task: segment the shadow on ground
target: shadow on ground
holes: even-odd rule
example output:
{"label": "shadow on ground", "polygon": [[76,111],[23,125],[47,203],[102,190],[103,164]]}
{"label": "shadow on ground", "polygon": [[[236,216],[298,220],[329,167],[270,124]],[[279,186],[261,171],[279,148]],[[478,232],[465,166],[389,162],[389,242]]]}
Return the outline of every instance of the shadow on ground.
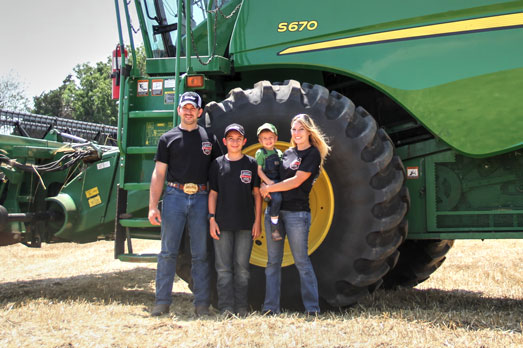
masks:
{"label": "shadow on ground", "polygon": [[[394,291],[379,290],[353,306],[336,312],[325,313],[324,318],[331,319],[366,316],[388,316],[409,321],[423,322],[450,328],[461,328],[469,330],[494,329],[522,333],[523,301],[518,299],[485,297],[482,292],[472,292],[463,290],[415,289],[403,289]],[[17,307],[31,300],[44,299],[55,301],[88,302],[99,304],[119,303],[125,305],[142,305],[150,309],[154,301],[154,289],[155,269],[141,267],[130,270],[102,274],[84,275],[66,278],[58,278],[0,283],[0,305],[9,303]],[[170,313],[189,317],[192,313],[192,292],[178,292],[173,294],[175,302]]]}
{"label": "shadow on ground", "polygon": [[[150,305],[154,300],[154,291],[155,269],[141,267],[130,270],[98,274],[85,275],[63,278],[50,278],[46,279],[0,283],[0,303],[11,302],[20,303],[29,300],[44,298],[44,299],[64,301],[83,301],[97,303],[118,303],[134,305]],[[186,296],[192,298],[192,293],[181,293],[176,296]]]}
{"label": "shadow on ground", "polygon": [[381,315],[385,313],[395,317],[403,318],[408,321],[420,321],[447,327],[452,329],[459,328],[470,330],[493,329],[522,333],[523,300],[509,298],[487,297],[481,292],[476,292],[460,290],[418,289],[413,288],[393,291],[387,290],[379,290],[356,305],[347,310],[347,314],[352,316],[367,313]]}

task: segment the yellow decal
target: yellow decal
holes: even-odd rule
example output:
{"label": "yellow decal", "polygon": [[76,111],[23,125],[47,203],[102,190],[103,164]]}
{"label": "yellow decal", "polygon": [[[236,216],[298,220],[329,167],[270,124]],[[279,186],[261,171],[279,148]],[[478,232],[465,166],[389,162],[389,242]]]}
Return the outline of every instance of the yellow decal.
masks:
{"label": "yellow decal", "polygon": [[506,29],[523,26],[523,13],[514,13],[512,14],[500,15],[459,21],[395,30],[384,32],[344,38],[291,47],[284,50],[277,54],[281,55],[299,53],[328,49],[354,46],[367,44],[380,43],[403,40],[424,38],[426,37],[468,33],[487,30]]}
{"label": "yellow decal", "polygon": [[309,20],[306,20],[302,21],[296,21],[288,23],[289,22],[282,22],[278,24],[277,32],[281,32],[290,31],[290,32],[301,31],[306,30],[311,31],[315,30],[318,26],[318,22],[314,20],[308,21]]}
{"label": "yellow decal", "polygon": [[89,190],[85,191],[86,198],[89,198],[98,194],[99,194],[99,191],[97,187],[95,187]]}
{"label": "yellow decal", "polygon": [[96,196],[88,200],[89,207],[92,207],[98,205],[102,203],[101,199],[99,195]]}

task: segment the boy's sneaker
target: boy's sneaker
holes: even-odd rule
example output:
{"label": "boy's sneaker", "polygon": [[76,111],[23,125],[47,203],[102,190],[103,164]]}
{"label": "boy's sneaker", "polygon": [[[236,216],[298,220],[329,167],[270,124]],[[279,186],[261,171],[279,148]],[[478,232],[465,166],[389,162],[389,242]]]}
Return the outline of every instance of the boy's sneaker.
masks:
{"label": "boy's sneaker", "polygon": [[273,241],[278,241],[282,240],[282,237],[279,231],[279,224],[277,223],[275,224],[271,222],[271,236]]}
{"label": "boy's sneaker", "polygon": [[242,308],[238,309],[236,313],[237,313],[238,317],[243,318],[247,317],[249,313],[249,310],[246,308]]}

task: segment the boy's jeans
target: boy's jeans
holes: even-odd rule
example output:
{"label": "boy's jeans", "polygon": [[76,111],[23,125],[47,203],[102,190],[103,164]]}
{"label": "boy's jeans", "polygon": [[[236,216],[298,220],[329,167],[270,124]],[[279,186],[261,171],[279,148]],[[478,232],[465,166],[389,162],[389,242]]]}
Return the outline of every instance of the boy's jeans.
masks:
{"label": "boy's jeans", "polygon": [[186,194],[182,190],[167,186],[163,199],[161,215],[162,220],[161,229],[161,251],[158,257],[158,263],[156,277],[156,304],[170,304],[172,300],[172,289],[176,268],[176,260],[178,255],[182,234],[187,223],[192,259],[191,273],[193,281],[194,306],[210,306],[209,267],[207,257],[207,242],[209,230],[207,215],[208,194],[204,191],[191,195]]}
{"label": "boy's jeans", "polygon": [[[310,212],[302,211],[297,212],[281,210],[280,215],[286,235],[289,240],[289,243],[294,260],[300,276],[301,294],[304,307],[306,312],[320,312],[317,280],[311,263],[308,254],[308,238],[311,219]],[[281,265],[283,257],[283,251],[285,238],[280,241],[273,241],[268,234],[266,238],[268,254],[268,263],[265,271],[266,277],[266,284],[265,301],[263,307],[263,311],[269,310],[275,313],[280,313]],[[266,233],[270,233],[270,217],[265,213],[265,225]]]}
{"label": "boy's jeans", "polygon": [[[282,202],[282,193],[280,192],[272,192],[271,194],[270,192],[271,199],[268,205],[269,209],[269,213],[271,217],[275,217],[279,216],[281,204]],[[275,183],[279,182],[279,180],[274,180],[274,184]]]}
{"label": "boy's jeans", "polygon": [[248,309],[248,292],[249,270],[249,262],[252,246],[252,231],[248,230],[228,231],[220,230],[219,240],[213,240],[215,251],[215,265],[217,273],[217,281],[218,307],[220,311],[238,312],[239,310]]}

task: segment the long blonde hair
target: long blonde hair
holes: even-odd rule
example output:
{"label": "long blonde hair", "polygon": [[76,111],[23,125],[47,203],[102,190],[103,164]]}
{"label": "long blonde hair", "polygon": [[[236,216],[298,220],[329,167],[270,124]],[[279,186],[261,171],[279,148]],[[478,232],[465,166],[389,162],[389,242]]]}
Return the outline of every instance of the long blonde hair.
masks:
{"label": "long blonde hair", "polygon": [[[327,139],[325,135],[310,116],[306,114],[298,114],[292,119],[291,124],[291,128],[293,123],[297,121],[301,123],[305,129],[310,133],[309,142],[318,149],[321,157],[321,166],[323,166],[325,160],[332,148],[328,144]],[[294,148],[296,145],[291,136],[291,144]]]}

